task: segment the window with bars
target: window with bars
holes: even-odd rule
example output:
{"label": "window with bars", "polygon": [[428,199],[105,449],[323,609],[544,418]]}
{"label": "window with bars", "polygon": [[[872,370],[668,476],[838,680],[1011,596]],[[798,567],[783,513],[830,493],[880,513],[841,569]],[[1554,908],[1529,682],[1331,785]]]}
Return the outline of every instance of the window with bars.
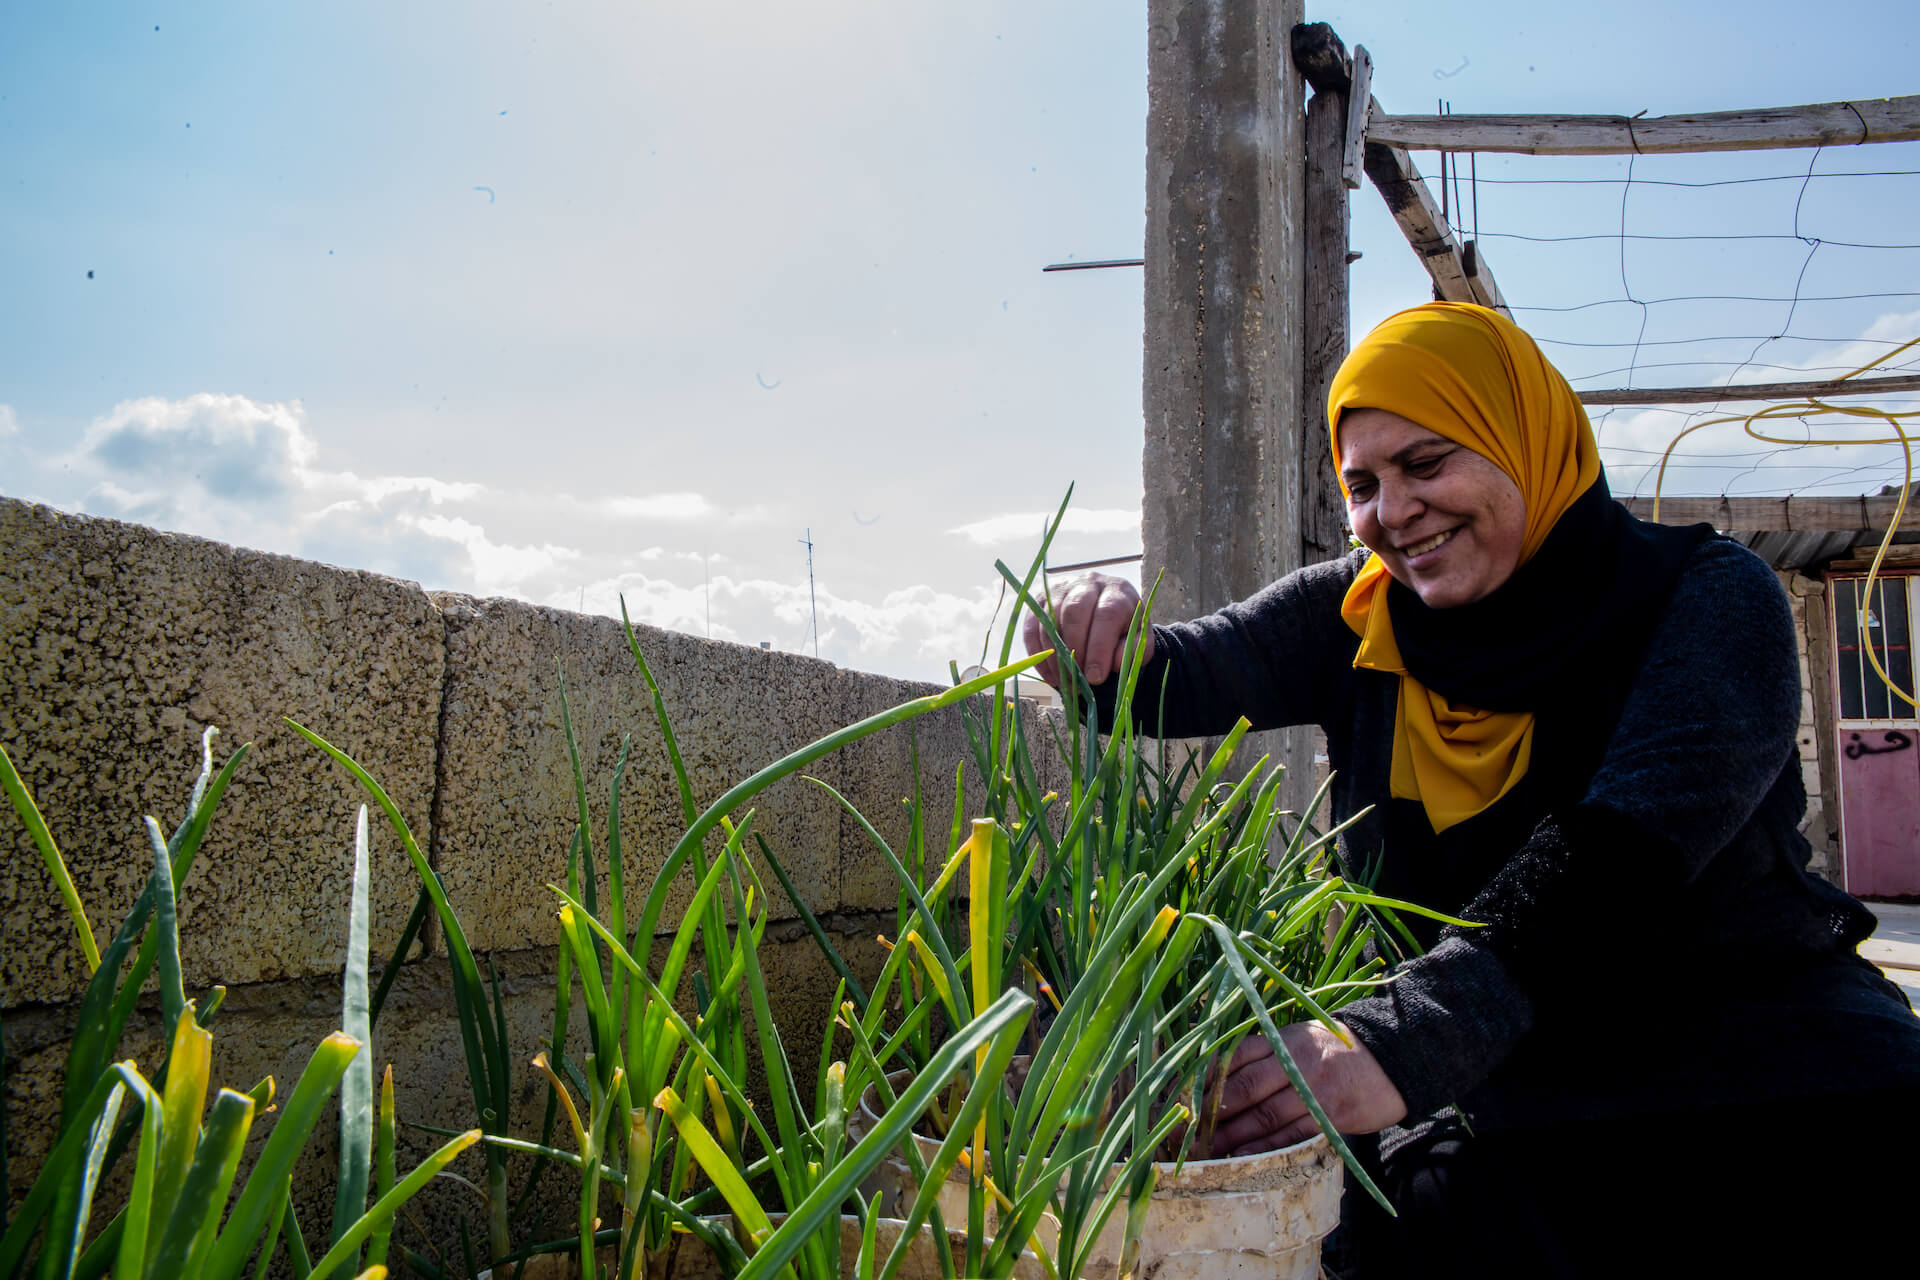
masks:
{"label": "window with bars", "polygon": [[1865,641],[1886,673],[1899,688],[1912,697],[1915,688],[1911,622],[1913,586],[1917,579],[1909,577],[1876,578],[1870,599],[1867,594],[1865,577],[1832,579],[1839,715],[1842,720],[1915,719],[1915,707],[1892,694],[1864,657],[1861,617],[1865,609]]}

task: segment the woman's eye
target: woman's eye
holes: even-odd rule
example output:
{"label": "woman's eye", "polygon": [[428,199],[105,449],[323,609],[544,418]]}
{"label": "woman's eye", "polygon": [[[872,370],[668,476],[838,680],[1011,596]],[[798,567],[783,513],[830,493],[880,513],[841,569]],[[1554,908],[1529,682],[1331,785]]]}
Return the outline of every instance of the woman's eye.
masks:
{"label": "woman's eye", "polygon": [[1443,454],[1410,462],[1407,468],[1410,474],[1420,478],[1429,478],[1437,473],[1446,456]]}

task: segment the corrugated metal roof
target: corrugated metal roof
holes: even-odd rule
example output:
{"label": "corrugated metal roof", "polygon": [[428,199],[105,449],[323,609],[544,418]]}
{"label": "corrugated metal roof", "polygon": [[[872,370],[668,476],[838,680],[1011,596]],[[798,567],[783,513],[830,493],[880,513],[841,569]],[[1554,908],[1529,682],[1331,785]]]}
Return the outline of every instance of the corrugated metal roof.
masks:
{"label": "corrugated metal roof", "polygon": [[1873,537],[1871,531],[1800,532],[1794,531],[1762,531],[1729,535],[1767,560],[1775,569],[1809,571],[1823,566],[1827,561],[1847,554],[1856,542]]}

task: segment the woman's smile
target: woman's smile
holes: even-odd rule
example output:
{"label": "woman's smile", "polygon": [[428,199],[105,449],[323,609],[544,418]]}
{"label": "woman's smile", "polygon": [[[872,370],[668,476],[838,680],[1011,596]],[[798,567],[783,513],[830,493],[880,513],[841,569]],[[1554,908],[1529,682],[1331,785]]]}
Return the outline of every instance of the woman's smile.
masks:
{"label": "woman's smile", "polygon": [[1456,527],[1409,545],[1403,546],[1400,550],[1407,559],[1409,567],[1419,569],[1431,562],[1430,554],[1449,542],[1458,531]]}

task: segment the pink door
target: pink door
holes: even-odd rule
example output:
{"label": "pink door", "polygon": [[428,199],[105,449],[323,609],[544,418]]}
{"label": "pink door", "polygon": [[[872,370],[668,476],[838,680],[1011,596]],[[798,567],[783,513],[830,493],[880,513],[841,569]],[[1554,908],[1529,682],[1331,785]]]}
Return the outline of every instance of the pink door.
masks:
{"label": "pink door", "polygon": [[1841,798],[1842,859],[1846,890],[1860,897],[1920,896],[1920,713],[1875,671],[1865,657],[1868,647],[1896,688],[1911,697],[1915,688],[1912,625],[1920,592],[1920,576],[1877,578],[1869,599],[1864,576],[1831,578],[1829,596],[1832,603],[1837,751]]}

